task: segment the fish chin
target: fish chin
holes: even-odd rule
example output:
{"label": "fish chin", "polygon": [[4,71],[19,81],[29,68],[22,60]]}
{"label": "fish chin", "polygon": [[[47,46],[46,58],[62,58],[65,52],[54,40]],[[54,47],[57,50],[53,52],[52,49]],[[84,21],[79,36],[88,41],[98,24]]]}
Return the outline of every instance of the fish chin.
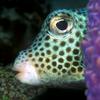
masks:
{"label": "fish chin", "polygon": [[22,62],[24,63],[16,64],[14,65],[13,70],[18,72],[16,76],[17,79],[21,81],[20,82],[32,85],[40,85],[41,84],[39,76],[34,66],[30,65],[32,64],[28,62]]}

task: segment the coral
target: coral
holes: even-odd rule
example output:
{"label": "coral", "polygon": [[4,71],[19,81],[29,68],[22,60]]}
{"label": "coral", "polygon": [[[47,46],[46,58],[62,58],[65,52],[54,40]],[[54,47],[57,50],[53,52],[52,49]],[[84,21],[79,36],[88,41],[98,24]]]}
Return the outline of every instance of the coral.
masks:
{"label": "coral", "polygon": [[45,91],[45,87],[41,86],[42,87],[35,87],[20,83],[21,82],[17,81],[15,77],[14,77],[15,75],[11,70],[10,68],[13,66],[7,66],[5,69],[1,67],[0,68],[0,100],[32,100],[37,96]]}
{"label": "coral", "polygon": [[84,62],[86,66],[85,73],[85,80],[87,85],[87,89],[88,88],[86,92],[87,100],[100,100],[100,0],[89,0],[88,7],[87,5],[88,9],[88,13],[87,28],[87,34],[86,39],[82,41],[82,47],[84,55]]}

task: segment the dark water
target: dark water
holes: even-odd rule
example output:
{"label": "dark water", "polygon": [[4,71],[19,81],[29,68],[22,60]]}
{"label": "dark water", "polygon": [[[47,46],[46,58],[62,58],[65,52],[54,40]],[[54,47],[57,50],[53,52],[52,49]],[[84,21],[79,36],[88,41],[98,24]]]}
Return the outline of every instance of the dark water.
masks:
{"label": "dark water", "polygon": [[56,9],[59,8],[57,9],[64,8],[79,8],[86,7],[86,5],[88,1],[89,0],[48,0],[50,3],[51,1],[52,9]]}
{"label": "dark water", "polygon": [[45,93],[37,97],[36,100],[74,100],[72,99],[79,100],[86,100],[86,98],[84,94],[84,89],[77,90],[73,89],[61,89],[53,88],[49,88]]}

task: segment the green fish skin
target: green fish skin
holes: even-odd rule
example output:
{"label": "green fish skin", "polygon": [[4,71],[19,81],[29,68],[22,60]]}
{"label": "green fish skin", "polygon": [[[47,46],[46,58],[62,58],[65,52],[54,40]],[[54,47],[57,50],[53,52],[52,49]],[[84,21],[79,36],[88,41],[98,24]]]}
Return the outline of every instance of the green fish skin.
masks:
{"label": "green fish skin", "polygon": [[84,81],[84,71],[83,58],[81,49],[80,45],[81,41],[84,37],[86,32],[86,28],[87,10],[85,9],[63,9],[61,10],[57,10],[48,15],[42,26],[41,30],[38,34],[36,38],[33,42],[31,46],[25,50],[21,51],[15,61],[14,64],[13,70],[17,71],[18,73],[16,76],[16,78],[20,80],[23,84],[24,83],[32,85],[45,85],[50,86],[48,85],[60,86],[70,84],[78,83],[78,84],[82,81]]}

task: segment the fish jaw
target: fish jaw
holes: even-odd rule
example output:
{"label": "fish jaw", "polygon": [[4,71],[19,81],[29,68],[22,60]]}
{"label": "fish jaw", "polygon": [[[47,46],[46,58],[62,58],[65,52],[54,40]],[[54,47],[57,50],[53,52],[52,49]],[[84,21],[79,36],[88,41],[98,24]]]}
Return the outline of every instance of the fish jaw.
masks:
{"label": "fish jaw", "polygon": [[38,74],[35,68],[31,63],[27,62],[22,62],[18,64],[14,64],[14,67],[11,69],[13,70],[17,72],[18,72],[16,76],[16,77],[20,82],[25,83],[31,85],[40,85],[41,84],[39,75]]}

